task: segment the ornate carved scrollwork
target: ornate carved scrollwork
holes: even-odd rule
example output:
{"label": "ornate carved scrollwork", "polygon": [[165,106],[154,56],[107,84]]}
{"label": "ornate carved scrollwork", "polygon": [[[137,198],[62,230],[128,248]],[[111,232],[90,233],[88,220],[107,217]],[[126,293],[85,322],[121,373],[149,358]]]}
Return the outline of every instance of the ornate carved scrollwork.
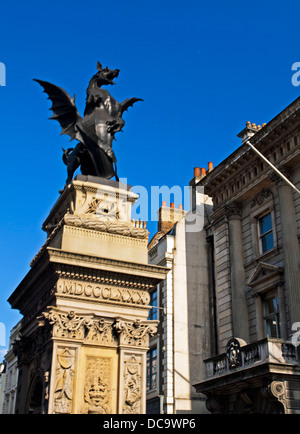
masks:
{"label": "ornate carved scrollwork", "polygon": [[49,322],[53,327],[53,336],[56,337],[63,338],[76,339],[83,340],[86,336],[88,331],[92,324],[92,316],[81,316],[77,314],[73,311],[67,312],[60,311],[55,308],[51,308],[49,312],[44,312],[43,315]]}
{"label": "ornate carved scrollwork", "polygon": [[114,328],[113,320],[102,318],[96,318],[90,315],[79,315],[73,311],[67,312],[62,311],[53,307],[47,312],[43,312],[43,316],[53,327],[52,333],[53,337],[79,340],[85,343],[90,343],[109,346],[117,346],[117,335]]}
{"label": "ornate carved scrollwork", "polygon": [[149,336],[153,336],[157,330],[157,322],[149,322],[151,321],[143,322],[136,320],[135,322],[118,319],[115,324],[115,328],[120,335],[120,345],[125,345],[143,347],[147,348],[149,344]]}
{"label": "ornate carved scrollwork", "polygon": [[246,342],[240,339],[235,338],[231,338],[228,342],[226,346],[226,354],[228,362],[229,369],[232,369],[238,367],[242,365],[241,346],[246,344]]}
{"label": "ornate carved scrollwork", "polygon": [[281,413],[285,413],[286,411],[285,404],[286,406],[286,391],[285,387],[284,382],[276,380],[262,388],[261,392],[263,397],[269,401],[269,402],[274,404],[274,402],[280,405],[280,408],[277,408],[277,412]]}
{"label": "ornate carved scrollwork", "polygon": [[133,225],[130,225],[125,222],[119,221],[118,220],[112,221],[109,219],[104,220],[99,218],[83,216],[74,214],[66,214],[64,217],[64,221],[66,225],[99,231],[106,232],[113,234],[121,235],[139,239],[143,239],[147,238],[149,234],[148,230],[144,227],[138,228]]}
{"label": "ornate carved scrollwork", "polygon": [[250,207],[252,208],[258,205],[262,205],[262,204],[265,200],[266,199],[272,196],[272,193],[269,191],[271,190],[263,190],[257,194],[252,201]]}

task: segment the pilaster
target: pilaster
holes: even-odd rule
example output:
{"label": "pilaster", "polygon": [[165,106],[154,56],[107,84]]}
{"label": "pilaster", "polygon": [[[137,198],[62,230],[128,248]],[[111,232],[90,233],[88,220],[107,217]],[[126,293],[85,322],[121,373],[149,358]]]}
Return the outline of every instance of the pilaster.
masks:
{"label": "pilaster", "polygon": [[246,281],[243,260],[242,230],[241,221],[241,215],[242,211],[240,205],[236,203],[232,203],[226,207],[225,212],[228,218],[229,230],[230,259],[231,269],[231,280],[232,302],[232,308],[233,328],[234,336],[241,338],[248,342],[249,336],[248,314],[246,300]]}
{"label": "pilaster", "polygon": [[[269,176],[272,181],[275,182],[278,191],[282,237],[282,244],[284,260],[284,276],[289,306],[289,312],[290,320],[289,329],[291,328],[292,324],[299,321],[300,301],[300,295],[299,264],[300,259],[299,250],[299,244],[297,234],[297,228],[295,210],[295,206],[293,197],[292,188],[281,178],[276,173],[271,172]],[[285,176],[289,176],[288,170],[280,168],[284,171]]]}

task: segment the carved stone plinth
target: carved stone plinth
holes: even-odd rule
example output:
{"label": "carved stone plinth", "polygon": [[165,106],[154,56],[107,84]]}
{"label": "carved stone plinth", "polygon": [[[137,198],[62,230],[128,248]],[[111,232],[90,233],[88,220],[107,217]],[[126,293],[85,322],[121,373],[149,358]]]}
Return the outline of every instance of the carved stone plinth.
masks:
{"label": "carved stone plinth", "polygon": [[150,337],[157,329],[157,321],[147,321],[151,289],[164,279],[168,269],[147,264],[147,245],[148,233],[144,223],[131,221],[131,207],[137,197],[128,187],[112,181],[97,179],[83,180],[79,177],[62,193],[42,227],[47,233],[47,240],[31,263],[31,269],[9,299],[11,305],[23,314],[21,338],[15,346],[18,358],[20,372],[16,410],[20,413],[97,413],[114,414],[118,413],[135,414],[145,412],[146,387],[146,355]]}

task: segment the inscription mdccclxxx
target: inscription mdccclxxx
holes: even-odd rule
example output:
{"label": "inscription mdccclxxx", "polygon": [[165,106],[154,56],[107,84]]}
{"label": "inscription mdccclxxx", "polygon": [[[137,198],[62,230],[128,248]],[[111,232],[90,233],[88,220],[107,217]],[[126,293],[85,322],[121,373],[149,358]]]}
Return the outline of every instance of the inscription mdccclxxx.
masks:
{"label": "inscription mdccclxxx", "polygon": [[147,305],[149,304],[150,298],[148,292],[140,290],[135,290],[124,288],[120,288],[97,284],[81,282],[78,282],[70,280],[59,280],[57,284],[57,292],[60,294],[64,294],[78,296],[84,296],[89,298],[106,300],[109,301]]}

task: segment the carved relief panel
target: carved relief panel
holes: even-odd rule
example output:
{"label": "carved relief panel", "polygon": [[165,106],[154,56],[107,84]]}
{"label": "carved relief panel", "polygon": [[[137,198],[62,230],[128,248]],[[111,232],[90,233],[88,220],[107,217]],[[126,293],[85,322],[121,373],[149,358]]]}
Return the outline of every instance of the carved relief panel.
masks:
{"label": "carved relief panel", "polygon": [[62,414],[68,414],[72,413],[73,391],[74,381],[75,365],[76,353],[76,349],[72,348],[65,347],[61,347],[57,349],[55,364],[55,370],[53,387],[53,413]]}
{"label": "carved relief panel", "polygon": [[86,368],[84,392],[84,404],[81,410],[81,413],[96,414],[112,414],[112,382],[111,378],[112,374],[112,361],[111,357],[87,356],[86,359]]}
{"label": "carved relief panel", "polygon": [[143,373],[144,369],[143,365],[144,361],[143,358],[143,354],[125,354],[123,359],[122,374],[123,391],[122,392],[122,414],[139,414],[143,413],[144,378]]}

